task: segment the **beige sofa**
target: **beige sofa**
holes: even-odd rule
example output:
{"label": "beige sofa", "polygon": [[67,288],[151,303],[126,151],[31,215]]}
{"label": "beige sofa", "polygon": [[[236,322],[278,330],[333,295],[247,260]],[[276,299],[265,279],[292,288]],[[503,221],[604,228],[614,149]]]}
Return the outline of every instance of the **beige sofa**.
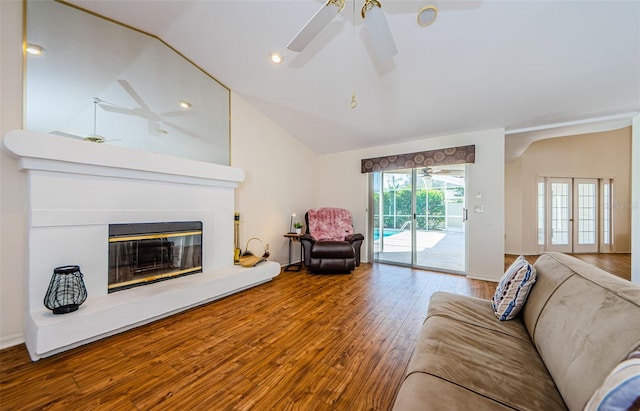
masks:
{"label": "beige sofa", "polygon": [[556,253],[546,253],[536,261],[537,280],[521,313],[513,320],[500,322],[495,316],[490,301],[442,292],[435,293],[431,298],[426,319],[394,405],[394,410],[582,410],[613,368],[640,346],[640,287],[587,264],[573,257]]}

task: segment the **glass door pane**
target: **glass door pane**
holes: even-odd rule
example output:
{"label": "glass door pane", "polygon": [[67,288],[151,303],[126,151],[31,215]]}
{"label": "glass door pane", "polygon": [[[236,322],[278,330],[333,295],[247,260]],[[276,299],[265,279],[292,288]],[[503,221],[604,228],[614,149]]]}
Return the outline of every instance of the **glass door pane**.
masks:
{"label": "glass door pane", "polygon": [[548,248],[549,251],[565,252],[572,252],[571,207],[571,179],[564,179],[552,178],[550,181],[550,217],[549,221],[550,225],[550,242]]}
{"label": "glass door pane", "polygon": [[465,165],[460,165],[423,168],[417,170],[416,191],[416,266],[457,273],[466,273],[465,226],[464,222],[465,204]]}
{"label": "glass door pane", "polygon": [[373,194],[374,214],[373,246],[374,254],[374,261],[395,263],[406,265],[412,265],[414,252],[413,245],[413,174],[412,169],[405,169],[374,173],[374,190]]}
{"label": "glass door pane", "polygon": [[576,239],[573,252],[598,252],[598,195],[597,191],[598,183],[598,179],[574,179],[574,186],[576,209],[576,220],[574,238]]}

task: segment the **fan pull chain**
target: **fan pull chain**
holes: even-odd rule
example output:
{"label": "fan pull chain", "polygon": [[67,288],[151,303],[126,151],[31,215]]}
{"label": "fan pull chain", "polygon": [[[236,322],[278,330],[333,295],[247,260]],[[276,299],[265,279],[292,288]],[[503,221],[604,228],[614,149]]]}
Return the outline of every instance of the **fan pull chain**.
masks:
{"label": "fan pull chain", "polygon": [[97,119],[97,105],[99,101],[100,100],[96,97],[95,97],[92,99],[94,104],[93,121],[93,133],[92,137],[93,137],[97,136],[96,132],[97,126],[96,127]]}

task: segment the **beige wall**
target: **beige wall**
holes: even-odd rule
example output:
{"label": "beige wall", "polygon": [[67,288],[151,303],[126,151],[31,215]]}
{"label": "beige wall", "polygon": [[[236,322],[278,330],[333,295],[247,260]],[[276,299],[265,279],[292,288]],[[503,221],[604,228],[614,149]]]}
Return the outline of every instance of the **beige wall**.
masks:
{"label": "beige wall", "polygon": [[[22,327],[25,305],[23,297],[24,292],[24,275],[26,267],[26,178],[18,169],[17,161],[7,155],[4,151],[0,151],[0,304],[0,348],[23,342]],[[22,128],[22,0],[1,0],[0,5],[0,26],[2,30],[0,42],[0,141],[9,130]]]}
{"label": "beige wall", "polygon": [[630,219],[631,201],[631,127],[621,129],[612,131],[540,140],[531,144],[519,159],[506,165],[505,188],[507,202],[505,218],[507,230],[505,251],[510,254],[538,254],[536,219],[537,219],[536,198],[537,191],[536,182],[539,177],[614,178],[614,230],[615,234],[613,252],[631,252],[631,223]]}
{"label": "beige wall", "polygon": [[[318,196],[315,188],[317,184],[317,155],[283,129],[246,102],[239,94],[232,93],[231,113],[232,127],[231,164],[245,170],[246,178],[236,191],[236,210],[240,213],[241,221],[240,239],[243,250],[249,238],[258,237],[264,242],[269,244],[271,255],[270,260],[286,264],[288,260],[288,240],[282,235],[289,231],[291,212],[298,215],[293,219],[304,223],[304,212],[316,206]],[[299,244],[295,244],[293,249],[295,261],[299,259]]]}

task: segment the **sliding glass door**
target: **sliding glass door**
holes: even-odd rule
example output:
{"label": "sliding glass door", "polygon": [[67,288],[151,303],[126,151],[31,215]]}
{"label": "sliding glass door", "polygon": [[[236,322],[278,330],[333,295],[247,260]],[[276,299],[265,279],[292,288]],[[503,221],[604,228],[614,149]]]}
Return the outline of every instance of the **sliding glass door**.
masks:
{"label": "sliding glass door", "polygon": [[372,215],[372,240],[373,260],[379,262],[419,267],[457,273],[466,273],[466,256],[464,211],[465,165],[425,167],[371,173],[370,196]]}

